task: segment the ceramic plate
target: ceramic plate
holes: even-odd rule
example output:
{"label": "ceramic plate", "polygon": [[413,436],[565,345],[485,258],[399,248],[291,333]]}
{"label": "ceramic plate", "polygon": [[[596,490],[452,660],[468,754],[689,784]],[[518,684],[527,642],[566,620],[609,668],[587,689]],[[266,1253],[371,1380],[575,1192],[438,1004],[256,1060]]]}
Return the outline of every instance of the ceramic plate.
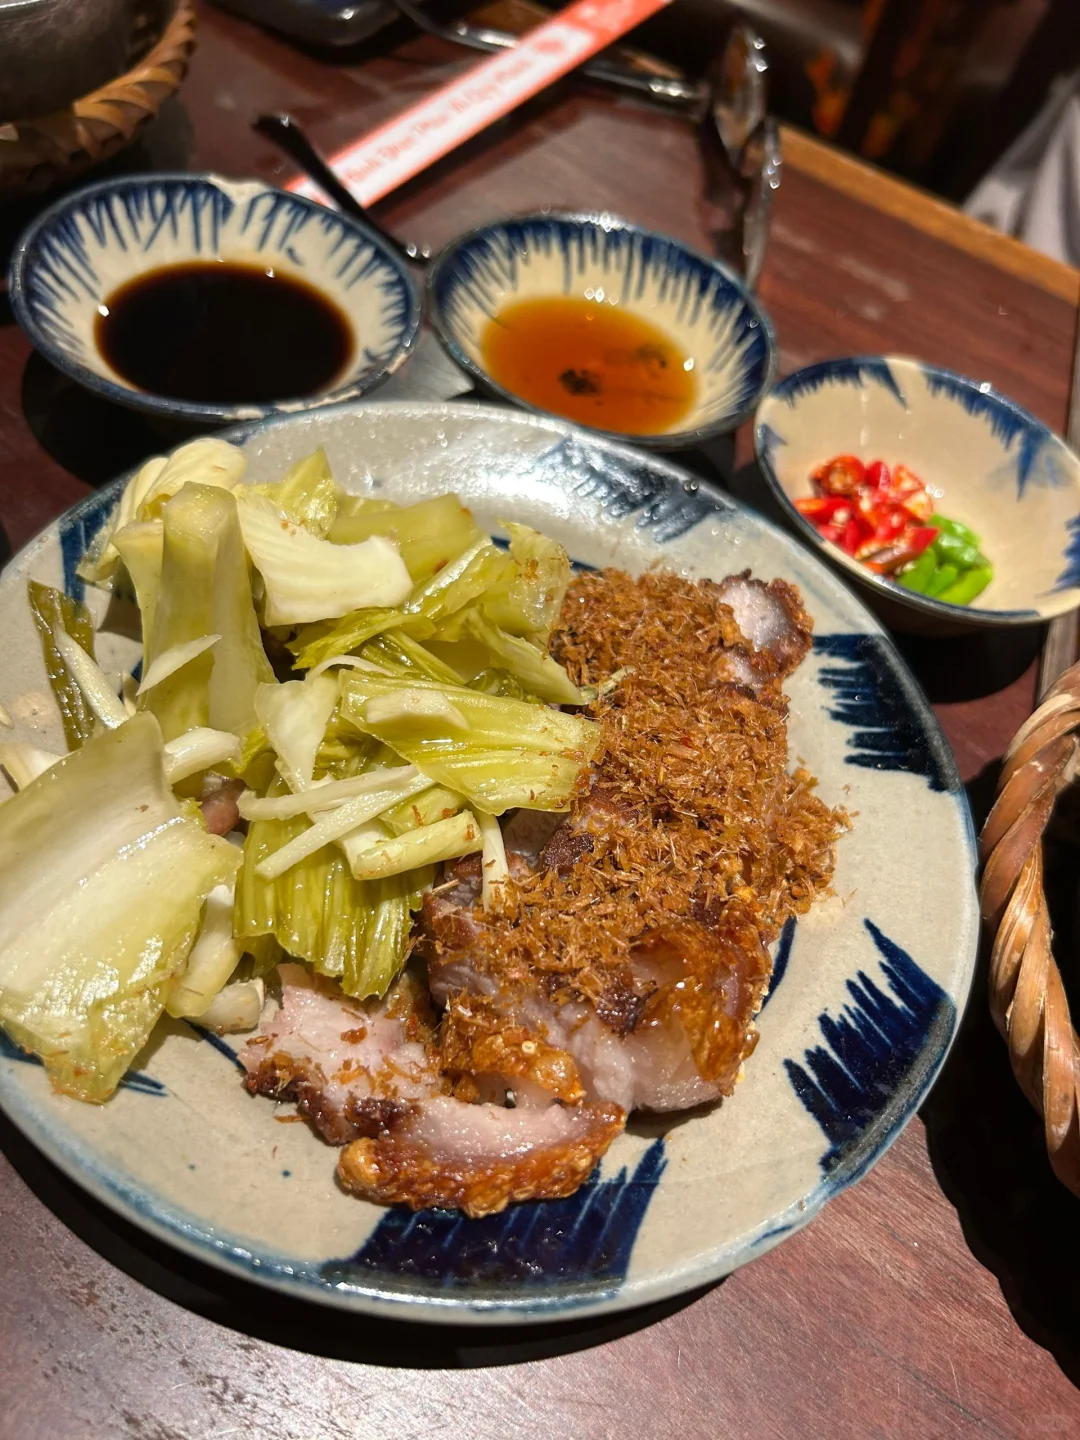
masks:
{"label": "ceramic plate", "polygon": [[[974,842],[968,808],[951,756],[923,697],[883,631],[821,561],[748,510],[706,495],[674,467],[544,419],[479,405],[383,404],[342,407],[271,421],[234,433],[249,455],[251,479],[271,480],[320,443],[342,484],[406,501],[455,489],[490,528],[512,517],[552,534],[583,565],[668,566],[692,576],[720,577],[744,568],[797,582],[816,625],[814,650],[790,681],[790,747],[818,775],[822,797],[856,815],[854,829],[839,845],[834,895],[785,931],[776,949],[773,985],[759,1020],[760,1041],[733,1098],[705,1112],[629,1124],[588,1184],[567,1200],[522,1205],[477,1222],[449,1213],[380,1209],[347,1196],[334,1186],[335,1155],[303,1125],[276,1123],[274,1105],[243,1092],[234,1052],[240,1039],[218,1040],[177,1022],[147,1049],[112,1102],[97,1108],[53,1095],[41,1068],[8,1046],[0,1057],[0,1105],[53,1161],[116,1211],[181,1250],[278,1289],[354,1310],[458,1322],[517,1322],[630,1307],[697,1287],[762,1254],[811,1219],[828,1199],[867,1171],[911,1116],[945,1056],[968,993],[977,943]],[[16,720],[15,737],[64,748],[24,596],[28,576],[81,593],[74,565],[117,497],[112,487],[70,512],[15,559],[0,583],[0,626],[7,653],[0,698]],[[105,668],[130,667],[138,650],[117,628],[98,641]],[[87,590],[87,602],[104,618],[105,596]]]}

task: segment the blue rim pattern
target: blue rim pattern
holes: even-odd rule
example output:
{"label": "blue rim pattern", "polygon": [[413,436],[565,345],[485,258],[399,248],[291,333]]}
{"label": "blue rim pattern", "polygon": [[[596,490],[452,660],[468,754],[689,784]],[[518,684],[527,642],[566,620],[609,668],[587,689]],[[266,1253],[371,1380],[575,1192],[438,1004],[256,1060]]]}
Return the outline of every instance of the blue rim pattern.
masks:
{"label": "blue rim pattern", "polygon": [[[422,319],[422,299],[403,262],[376,232],[355,219],[310,200],[269,186],[239,185],[210,176],[157,174],[99,182],[67,195],[39,215],[20,238],[9,264],[9,291],[16,318],[34,345],[51,363],[87,387],[127,406],[174,417],[225,422],[277,414],[297,407],[298,401],[225,405],[177,400],[140,391],[101,375],[87,365],[85,348],[64,311],[72,304],[103,299],[99,279],[79,226],[82,221],[98,243],[148,257],[160,235],[183,239],[194,255],[218,253],[225,228],[233,224],[249,252],[284,255],[296,265],[304,264],[294,243],[308,229],[329,241],[328,271],[346,292],[358,284],[378,291],[381,318],[392,339],[379,353],[363,345],[358,355],[364,367],[334,390],[303,400],[304,409],[336,404],[370,393],[397,371],[415,345]],[[238,200],[229,192],[230,188],[257,191]],[[151,267],[140,262],[132,265],[132,275]]]}
{"label": "blue rim pattern", "polygon": [[[495,316],[499,292],[516,287],[522,256],[530,251],[561,257],[563,294],[572,292],[574,280],[589,264],[620,276],[622,294],[640,299],[650,273],[660,277],[660,297],[674,302],[680,320],[707,325],[716,342],[701,366],[705,373],[718,371],[736,350],[740,352],[741,376],[729,412],[692,430],[662,435],[628,435],[600,430],[593,433],[654,449],[683,448],[732,430],[750,418],[760,398],[772,383],[777,363],[775,334],[769,318],[741,279],[723,264],[672,238],[604,214],[541,213],[479,226],[451,242],[433,259],[427,282],[429,320],[450,357],[485,389],[533,413],[547,414],[499,385],[467,353],[460,342],[463,309],[468,302],[488,318]],[[732,335],[717,334],[734,315]]]}

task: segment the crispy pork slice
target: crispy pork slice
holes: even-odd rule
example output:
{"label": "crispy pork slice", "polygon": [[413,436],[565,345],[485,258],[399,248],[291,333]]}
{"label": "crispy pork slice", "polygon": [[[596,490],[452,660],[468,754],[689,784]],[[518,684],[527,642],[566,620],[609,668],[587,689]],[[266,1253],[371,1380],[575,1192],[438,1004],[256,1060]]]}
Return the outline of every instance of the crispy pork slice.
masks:
{"label": "crispy pork slice", "polygon": [[441,1093],[446,1088],[431,1051],[432,1022],[425,994],[412,975],[402,975],[381,1002],[360,1002],[345,996],[335,982],[312,976],[301,964],[280,965],[281,1004],[239,1054],[247,1073],[244,1085],[252,1093],[292,1102],[329,1144],[342,1145],[361,1136],[374,1136],[408,1113],[414,1101]]}
{"label": "crispy pork slice", "polygon": [[338,1172],[343,1185],[358,1196],[384,1204],[404,1203],[415,1209],[434,1207],[460,1210],[472,1218],[494,1213],[517,1201],[560,1198],[575,1192],[624,1126],[625,1114],[619,1107],[552,1104],[511,1108],[486,1104],[468,1104],[450,1097],[436,1097],[419,1103],[386,1133],[352,1142],[340,1154]]}
{"label": "crispy pork slice", "polygon": [[[501,1016],[506,1045],[519,1057],[525,1037],[531,1037],[533,1057],[549,1056],[548,1065],[566,1075],[572,1066],[575,1091],[594,1103],[611,1103],[624,1110],[674,1111],[707,1103],[731,1093],[757,1037],[752,1023],[768,984],[772,964],[756,928],[736,904],[715,926],[690,919],[653,931],[629,956],[630,986],[617,987],[594,1002],[550,996],[540,976],[499,977],[478,962],[484,917],[477,907],[481,880],[475,858],[458,862],[447,883],[424,898],[423,921],[427,935],[429,985],[435,1002],[448,1009],[443,1029],[455,1030],[459,1011],[482,1007]],[[490,1064],[513,1089],[515,1070],[501,1048],[499,1062]],[[559,846],[557,831],[542,854],[563,856],[574,846]],[[567,1057],[556,1067],[553,1056]]]}
{"label": "crispy pork slice", "polygon": [[[774,580],[768,584],[753,578],[748,571],[721,581],[718,587],[719,596],[731,609],[740,632],[751,648],[751,655],[742,658],[742,668],[749,668],[756,680],[782,679],[796,669],[810,648],[812,637],[812,621],[802,605],[798,592],[784,580]],[[728,656],[735,658],[729,648]]]}

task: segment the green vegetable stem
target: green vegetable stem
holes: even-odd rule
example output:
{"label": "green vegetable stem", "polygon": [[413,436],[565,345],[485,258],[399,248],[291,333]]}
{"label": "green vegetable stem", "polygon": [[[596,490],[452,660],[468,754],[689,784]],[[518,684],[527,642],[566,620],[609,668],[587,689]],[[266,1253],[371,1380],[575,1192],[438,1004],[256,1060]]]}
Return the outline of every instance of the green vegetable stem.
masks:
{"label": "green vegetable stem", "polygon": [[977,548],[981,543],[980,538],[967,526],[960,522],[935,513],[929,519],[926,523]]}
{"label": "green vegetable stem", "polygon": [[949,562],[938,567],[928,584],[924,593],[931,597],[938,597],[958,579],[960,573],[958,568]]}
{"label": "green vegetable stem", "polygon": [[901,585],[914,593],[927,593],[927,587],[937,571],[938,566],[936,557],[932,549],[928,547],[923,553],[904,570],[898,578]]}
{"label": "green vegetable stem", "polygon": [[967,571],[943,591],[938,592],[938,598],[947,603],[958,605],[968,605],[986,588],[993,576],[993,569],[989,566],[981,566]]}

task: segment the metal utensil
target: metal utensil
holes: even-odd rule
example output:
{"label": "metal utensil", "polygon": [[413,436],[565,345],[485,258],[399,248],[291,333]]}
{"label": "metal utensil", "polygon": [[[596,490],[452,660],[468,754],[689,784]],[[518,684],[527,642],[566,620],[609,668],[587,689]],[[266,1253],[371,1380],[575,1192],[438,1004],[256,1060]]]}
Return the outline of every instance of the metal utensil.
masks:
{"label": "metal utensil", "polygon": [[[772,200],[781,180],[782,162],[778,127],[767,115],[767,59],[762,38],[746,23],[736,21],[723,50],[716,57],[703,82],[651,74],[602,57],[580,67],[579,74],[606,85],[686,111],[696,119],[706,176],[705,202],[710,230],[719,255],[754,285],[764,258]],[[512,33],[457,21],[442,25],[411,0],[391,0],[397,10],[418,29],[441,40],[489,53],[514,47],[520,38]]]}
{"label": "metal utensil", "polygon": [[401,241],[379,223],[342,182],[293,117],[285,113],[261,115],[251,126],[256,132],[271,140],[335,201],[339,208],[375,230],[393,250],[408,262],[424,265],[431,258],[430,249]]}
{"label": "metal utensil", "polygon": [[[739,21],[701,84],[653,75],[604,60],[581,67],[581,73],[632,92],[686,108],[696,117],[705,171],[705,203],[710,231],[719,254],[753,286],[763,263],[773,196],[780,183],[782,163],[777,125],[766,114],[766,79],[768,67],[762,40],[750,27]],[[382,227],[351,193],[291,116],[283,114],[261,116],[252,128],[273,141],[342,208],[378,231],[396,251],[411,262],[422,263],[430,257],[429,250],[401,242]],[[392,0],[402,14],[420,29],[443,40],[488,52],[512,48],[519,38],[506,32],[457,23],[441,25],[407,0]]]}
{"label": "metal utensil", "polygon": [[[578,73],[588,78],[621,90],[681,108],[697,109],[707,101],[707,85],[680,77],[670,77],[637,70],[602,57],[582,65]],[[443,24],[435,20],[421,7],[408,0],[390,0],[398,12],[423,32],[445,41],[487,53],[514,48],[520,38],[517,34],[473,24],[461,20]]]}
{"label": "metal utensil", "polygon": [[780,185],[782,165],[778,126],[767,114],[766,80],[768,67],[763,41],[747,24],[737,21],[723,50],[708,71],[709,98],[701,117],[698,135],[705,169],[705,208],[716,249],[752,285],[756,283],[764,257],[773,195]]}

